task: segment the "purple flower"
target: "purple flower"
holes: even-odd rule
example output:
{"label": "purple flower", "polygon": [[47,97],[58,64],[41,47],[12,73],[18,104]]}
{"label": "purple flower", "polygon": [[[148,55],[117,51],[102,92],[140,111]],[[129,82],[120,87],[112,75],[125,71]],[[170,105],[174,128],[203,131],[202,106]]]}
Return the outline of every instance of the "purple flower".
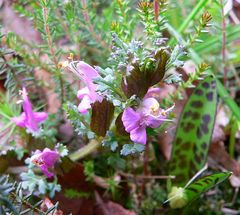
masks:
{"label": "purple flower", "polygon": [[71,71],[72,71],[82,79],[86,86],[80,90],[78,92],[77,97],[82,100],[81,101],[78,107],[79,112],[83,114],[86,114],[91,107],[91,104],[95,103],[97,101],[102,102],[103,98],[103,97],[99,95],[96,91],[97,87],[97,85],[93,83],[93,80],[99,76],[98,72],[92,67],[86,63],[82,61],[80,61],[79,63],[78,61],[76,68],[72,63],[70,66]]}
{"label": "purple flower", "polygon": [[28,97],[27,93],[26,88],[23,88],[22,92],[21,90],[22,96],[22,104],[23,110],[22,114],[18,117],[14,117],[13,116],[12,121],[16,123],[17,126],[23,127],[27,128],[30,132],[38,132],[39,130],[39,124],[46,120],[48,116],[49,115],[45,112],[34,112],[32,108],[32,105]]}
{"label": "purple flower", "polygon": [[32,163],[39,167],[46,177],[50,178],[54,176],[54,174],[48,170],[50,169],[48,168],[53,168],[56,162],[59,160],[60,156],[58,152],[54,150],[51,150],[47,148],[45,148],[42,152],[39,150],[38,149],[30,159]]}
{"label": "purple flower", "polygon": [[[144,98],[139,107],[135,110],[134,109],[130,107],[125,109],[122,116],[122,121],[126,131],[130,134],[130,138],[133,142],[146,145],[147,137],[146,129],[147,127],[156,128],[160,126],[164,121],[170,121],[172,120],[167,119],[167,114],[172,110],[174,106],[166,110],[161,109],[158,102],[155,98],[151,97],[150,98],[148,93]],[[151,91],[150,94],[153,92],[155,91]]]}

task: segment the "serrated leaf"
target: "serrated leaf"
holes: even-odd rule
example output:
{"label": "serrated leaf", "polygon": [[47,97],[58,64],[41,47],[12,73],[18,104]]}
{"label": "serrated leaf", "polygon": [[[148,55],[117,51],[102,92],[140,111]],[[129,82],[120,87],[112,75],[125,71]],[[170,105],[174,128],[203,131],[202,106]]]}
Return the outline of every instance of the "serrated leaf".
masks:
{"label": "serrated leaf", "polygon": [[144,151],[145,147],[144,145],[135,143],[133,144],[124,144],[122,149],[120,153],[122,155],[126,156],[132,154],[139,153],[143,151]]}
{"label": "serrated leaf", "polygon": [[32,170],[30,170],[26,173],[21,173],[22,183],[22,187],[23,189],[27,189],[32,192],[36,190],[35,188],[37,188],[39,192],[43,194],[46,193],[47,187],[46,183],[44,183],[44,179],[43,179],[40,177],[35,175]]}
{"label": "serrated leaf", "polygon": [[176,176],[175,183],[179,186],[186,184],[190,178],[204,166],[206,161],[208,150],[211,139],[215,118],[217,101],[216,82],[211,76],[209,76],[199,84],[193,92],[186,104],[179,120],[177,130],[173,144],[172,158],[170,162],[170,174]]}
{"label": "serrated leaf", "polygon": [[182,81],[182,75],[177,73],[172,73],[174,74],[171,74],[167,77],[164,79],[164,82],[167,84],[172,84],[177,83]]}
{"label": "serrated leaf", "polygon": [[55,147],[62,158],[63,157],[68,155],[68,150],[66,146],[62,144],[58,143],[56,147]]}

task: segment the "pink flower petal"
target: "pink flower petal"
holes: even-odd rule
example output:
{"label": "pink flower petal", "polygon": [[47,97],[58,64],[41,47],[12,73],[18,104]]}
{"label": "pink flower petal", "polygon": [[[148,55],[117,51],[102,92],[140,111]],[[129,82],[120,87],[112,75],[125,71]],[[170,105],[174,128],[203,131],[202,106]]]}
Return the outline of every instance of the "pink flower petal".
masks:
{"label": "pink flower petal", "polygon": [[33,112],[32,105],[28,97],[27,92],[25,86],[22,90],[22,94],[23,102],[22,104],[23,108],[23,114],[22,112],[21,116],[12,118],[12,119],[16,124],[18,126],[27,128],[30,132],[37,132],[39,129],[38,124],[46,120],[47,116],[48,116],[47,113],[43,112]]}
{"label": "pink flower petal", "polygon": [[31,158],[30,161],[40,168],[43,173],[49,178],[54,176],[54,174],[49,171],[49,168],[53,168],[55,164],[58,160],[60,157],[59,153],[57,151],[48,149],[49,148],[45,148],[42,152],[38,150],[37,150]]}
{"label": "pink flower petal", "polygon": [[51,150],[47,148],[45,148],[42,153],[42,159],[43,159],[46,166],[49,167],[53,167],[56,162],[59,158],[59,153],[57,151]]}
{"label": "pink flower petal", "polygon": [[89,95],[90,93],[89,89],[87,88],[89,87],[85,87],[83,88],[79,90],[78,91],[77,96],[80,100],[81,99],[86,95]]}
{"label": "pink flower petal", "polygon": [[55,175],[51,172],[50,172],[46,166],[41,166],[40,168],[41,170],[47,178],[51,178]]}
{"label": "pink flower petal", "polygon": [[14,117],[13,116],[12,121],[16,123],[16,125],[22,127],[26,127],[25,123],[26,117],[25,113],[23,113],[18,117]]}
{"label": "pink flower petal", "polygon": [[149,127],[154,128],[158,128],[163,122],[166,117],[167,116],[159,116],[157,117],[153,115],[148,115],[147,117],[146,115],[145,122],[146,126]]}
{"label": "pink flower petal", "polygon": [[87,96],[84,96],[80,103],[78,107],[78,111],[83,114],[86,114],[87,113],[90,108],[91,110],[91,104],[92,102],[90,98],[88,97],[90,96],[85,95]]}
{"label": "pink flower petal", "polygon": [[34,112],[33,115],[34,115],[34,119],[35,119],[37,123],[40,123],[46,120],[48,116],[49,115],[45,112]]}
{"label": "pink flower petal", "polygon": [[147,109],[151,109],[151,107],[156,106],[158,104],[159,104],[157,100],[156,99],[151,97],[152,98],[147,98],[142,101],[141,106],[142,107],[146,108]]}
{"label": "pink flower petal", "polygon": [[145,96],[144,95],[144,99],[152,97],[157,97],[157,96],[161,91],[161,89],[156,87],[155,88],[153,87],[151,88],[149,88],[149,89]]}
{"label": "pink flower petal", "polygon": [[92,80],[96,77],[99,76],[98,72],[91,66],[83,61],[80,61],[77,65],[77,69],[79,69],[84,75],[85,76],[89,79]]}
{"label": "pink flower petal", "polygon": [[141,127],[138,127],[130,132],[130,138],[133,142],[145,145],[146,143],[147,138],[146,129],[144,126],[139,126]]}
{"label": "pink flower petal", "polygon": [[131,108],[126,108],[123,113],[122,116],[122,121],[126,131],[129,132],[134,129],[138,127],[140,122],[140,118],[141,118],[139,113],[138,113]]}
{"label": "pink flower petal", "polygon": [[94,91],[96,90],[96,86],[93,82],[93,79],[99,76],[98,72],[92,67],[88,64],[82,61],[80,61],[77,65],[78,72],[79,72],[83,80],[87,86],[90,91]]}

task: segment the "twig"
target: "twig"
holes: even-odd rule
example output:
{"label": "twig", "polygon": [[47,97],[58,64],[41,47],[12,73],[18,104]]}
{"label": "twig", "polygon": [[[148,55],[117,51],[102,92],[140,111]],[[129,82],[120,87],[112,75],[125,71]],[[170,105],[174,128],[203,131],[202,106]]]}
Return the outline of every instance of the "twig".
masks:
{"label": "twig", "polygon": [[162,175],[161,176],[155,175],[146,175],[148,176],[142,175],[135,175],[127,173],[125,173],[121,171],[119,171],[118,174],[128,178],[132,178],[132,179],[136,178],[136,180],[140,180],[147,179],[152,180],[157,179],[161,180],[162,179],[175,179],[175,176],[168,175],[170,176]]}

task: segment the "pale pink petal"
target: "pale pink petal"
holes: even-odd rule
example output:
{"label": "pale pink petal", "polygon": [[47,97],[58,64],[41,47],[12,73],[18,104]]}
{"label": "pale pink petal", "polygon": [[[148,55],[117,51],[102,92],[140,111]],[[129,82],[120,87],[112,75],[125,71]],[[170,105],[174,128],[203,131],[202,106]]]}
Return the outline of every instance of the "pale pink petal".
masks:
{"label": "pale pink petal", "polygon": [[144,126],[140,126],[133,130],[131,130],[130,134],[130,138],[133,142],[141,144],[144,144],[145,146],[147,138],[146,129]]}
{"label": "pale pink petal", "polygon": [[34,118],[33,112],[31,115],[33,116],[29,117],[26,113],[26,119],[25,124],[27,129],[28,128],[29,131],[31,132],[35,132],[39,131],[39,129],[38,124]]}
{"label": "pale pink petal", "polygon": [[90,96],[85,95],[87,96],[84,96],[80,103],[78,107],[78,111],[83,114],[86,114],[87,113],[90,108],[91,110],[91,104],[92,102],[90,98],[88,97]]}
{"label": "pale pink petal", "polygon": [[49,115],[45,112],[35,112],[33,113],[35,121],[38,123],[40,123],[46,120],[48,116]]}
{"label": "pale pink petal", "polygon": [[158,104],[158,101],[154,98],[147,98],[145,99],[144,99],[141,105],[142,106],[145,108],[148,108],[149,109],[154,106]]}
{"label": "pale pink petal", "polygon": [[85,87],[83,88],[79,90],[78,89],[77,96],[80,100],[81,99],[86,95],[89,95],[90,93],[89,89],[87,88],[89,87]]}
{"label": "pale pink petal", "polygon": [[18,117],[14,117],[13,116],[12,121],[16,123],[17,126],[22,127],[26,127],[25,123],[26,117],[25,113],[23,113]]}
{"label": "pale pink petal", "polygon": [[156,87],[155,88],[153,87],[151,88],[149,88],[149,89],[145,96],[144,95],[144,99],[152,97],[157,97],[161,91],[161,89]]}
{"label": "pale pink petal", "polygon": [[32,106],[31,102],[30,101],[25,87],[24,89],[23,87],[22,92],[23,104],[22,102],[23,109],[26,115],[26,119],[29,118],[31,118],[33,113]]}
{"label": "pale pink petal", "polygon": [[90,91],[94,91],[96,90],[96,86],[93,82],[93,79],[99,76],[98,72],[92,67],[86,63],[82,61],[80,61],[77,65],[77,67],[78,71],[82,78],[85,83]]}
{"label": "pale pink petal", "polygon": [[154,98],[147,98],[143,100],[140,106],[137,111],[142,113],[146,115],[147,114],[151,114],[155,107],[156,111],[157,110],[159,106],[159,105],[158,101]]}
{"label": "pale pink petal", "polygon": [[147,127],[158,128],[165,120],[166,116],[159,116],[157,117],[153,115],[148,115],[147,117],[146,115],[145,122],[145,123]]}
{"label": "pale pink petal", "polygon": [[82,72],[84,76],[91,80],[92,80],[98,76],[99,76],[98,72],[91,66],[83,61],[80,61],[77,65],[77,69],[79,69],[82,75]]}
{"label": "pale pink petal", "polygon": [[122,116],[122,121],[126,131],[129,132],[134,129],[138,127],[140,122],[140,118],[141,118],[139,113],[138,113],[131,108],[126,108],[123,113]]}

